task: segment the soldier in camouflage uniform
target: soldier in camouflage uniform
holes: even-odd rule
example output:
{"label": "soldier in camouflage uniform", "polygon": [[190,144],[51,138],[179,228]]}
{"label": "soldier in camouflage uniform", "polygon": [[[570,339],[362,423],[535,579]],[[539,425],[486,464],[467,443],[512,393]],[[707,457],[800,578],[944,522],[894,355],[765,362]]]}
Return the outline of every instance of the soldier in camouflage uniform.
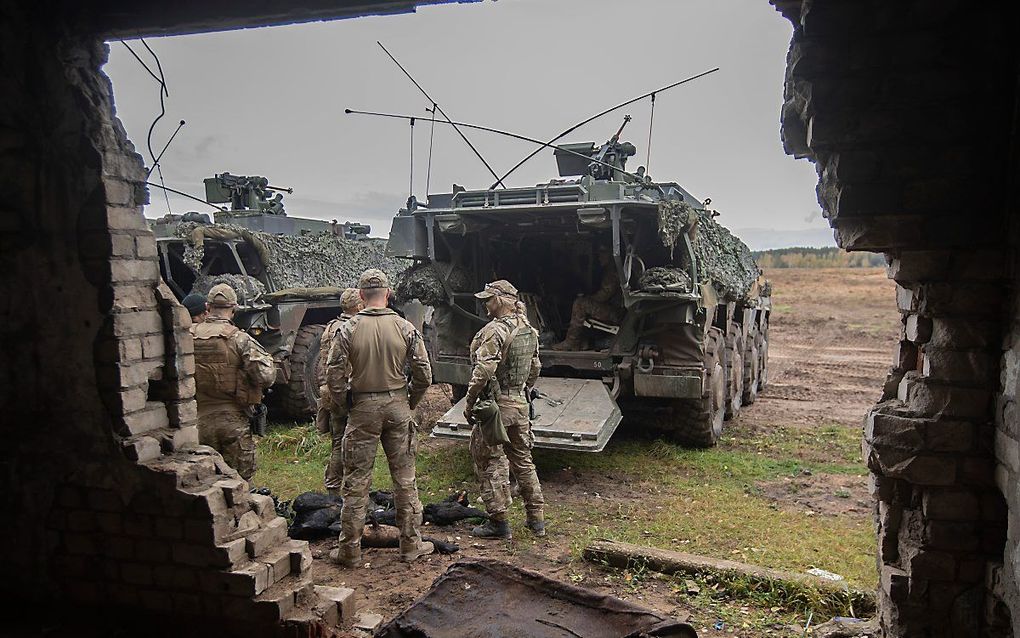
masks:
{"label": "soldier in camouflage uniform", "polygon": [[325,471],[324,483],[329,495],[339,496],[343,473],[342,440],[347,422],[347,405],[333,406],[326,381],[326,370],[329,351],[334,337],[341,326],[365,307],[357,288],[347,288],[340,297],[341,314],[326,325],[320,339],[320,348],[316,366],[316,374],[320,389],[316,419],[317,428],[322,433],[331,433],[331,452],[330,459]]}
{"label": "soldier in camouflage uniform", "polygon": [[[360,544],[368,506],[368,495],[377,448],[381,441],[388,463],[393,484],[397,526],[400,532],[400,558],[407,563],[433,551],[433,543],[421,541],[422,507],[418,496],[415,474],[416,433],[412,413],[431,383],[431,368],[421,335],[411,324],[386,307],[388,298],[392,295],[386,275],[381,270],[371,269],[364,272],[359,281],[359,289],[366,308],[342,325],[334,337],[327,364],[326,381],[333,405],[346,405],[348,392],[353,399],[342,444],[344,471],[341,492],[343,498],[339,547],[330,554],[331,559],[349,568],[357,565],[361,558]],[[409,366],[411,375],[409,386],[404,372]]]}
{"label": "soldier in camouflage uniform", "polygon": [[262,401],[262,392],[274,382],[276,374],[273,359],[257,341],[231,323],[237,304],[237,294],[228,284],[217,284],[208,292],[209,314],[204,322],[192,326],[196,367],[195,373],[200,442],[218,450],[229,465],[236,469],[244,480],[250,480],[256,470],[255,445],[249,426],[250,410]]}
{"label": "soldier in camouflage uniform", "polygon": [[470,346],[472,371],[466,397],[468,422],[472,420],[471,411],[494,377],[498,383],[499,393],[496,400],[510,443],[490,447],[485,443],[478,424],[474,424],[471,432],[470,449],[475,473],[481,484],[482,498],[490,518],[486,524],[474,528],[470,534],[485,538],[510,538],[511,534],[506,514],[511,502],[509,478],[511,470],[517,481],[525,506],[528,528],[538,536],[545,536],[544,500],[531,452],[534,440],[531,428],[526,391],[535,384],[541,367],[538,352],[538,335],[525,318],[518,301],[516,288],[504,279],[486,285],[484,290],[474,295],[484,301],[486,311],[493,319],[476,334]]}
{"label": "soldier in camouflage uniform", "polygon": [[581,350],[587,347],[584,322],[589,319],[615,324],[621,320],[625,313],[622,303],[620,281],[617,273],[613,267],[612,253],[608,246],[601,246],[598,251],[597,256],[602,269],[602,279],[599,289],[591,295],[577,297],[573,303],[570,322],[564,339],[550,348],[558,351]]}

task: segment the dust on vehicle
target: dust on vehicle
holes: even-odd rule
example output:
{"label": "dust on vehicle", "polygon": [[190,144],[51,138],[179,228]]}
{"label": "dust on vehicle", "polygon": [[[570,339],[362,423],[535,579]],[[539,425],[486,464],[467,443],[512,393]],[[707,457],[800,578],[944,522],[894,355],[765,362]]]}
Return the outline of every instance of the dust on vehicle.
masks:
{"label": "dust on vehicle", "polygon": [[[626,172],[626,160],[637,152],[633,144],[619,141],[619,132],[604,144],[570,144],[554,147],[560,178],[533,187],[477,190],[455,187],[452,193],[431,195],[423,208],[413,200],[393,219],[387,254],[416,262],[398,279],[397,296],[417,299],[433,308],[426,336],[436,380],[462,388],[470,379],[469,339],[488,320],[473,293],[491,280],[508,279],[519,289],[530,320],[540,334],[543,374],[536,386],[534,430],[536,446],[601,451],[624,415],[640,415],[637,423],[666,430],[675,439],[696,446],[713,446],[720,438],[724,421],[752,402],[766,382],[770,288],[745,245],[715,220],[716,213],[675,182],[654,182],[642,166],[634,173]],[[455,405],[438,423],[433,435],[466,438],[471,431],[462,414],[464,405]],[[615,278],[616,289],[599,298],[598,289]]]}

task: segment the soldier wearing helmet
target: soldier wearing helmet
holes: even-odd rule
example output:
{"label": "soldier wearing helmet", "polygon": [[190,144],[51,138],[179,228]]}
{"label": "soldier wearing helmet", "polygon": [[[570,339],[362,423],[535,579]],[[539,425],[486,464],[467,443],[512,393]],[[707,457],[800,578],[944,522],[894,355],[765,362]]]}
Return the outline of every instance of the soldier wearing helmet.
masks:
{"label": "soldier wearing helmet", "polygon": [[534,442],[529,415],[527,393],[538,377],[541,366],[538,353],[538,334],[528,322],[518,299],[518,290],[506,280],[499,280],[488,284],[475,296],[483,301],[485,310],[493,319],[475,335],[470,346],[472,373],[467,392],[465,416],[470,424],[474,420],[473,409],[483,395],[495,401],[509,442],[492,445],[485,440],[478,423],[473,423],[470,441],[470,450],[476,476],[480,482],[482,498],[489,516],[488,522],[470,530],[473,536],[485,538],[510,538],[511,534],[506,512],[511,504],[510,471],[516,477],[525,506],[528,528],[538,536],[545,536],[544,499],[531,452]]}
{"label": "soldier wearing helmet", "polygon": [[209,314],[203,323],[193,325],[191,331],[194,339],[196,392],[198,408],[200,442],[218,450],[230,466],[236,469],[244,480],[250,480],[256,469],[255,446],[249,427],[249,411],[262,400],[262,391],[275,381],[275,366],[272,358],[257,341],[231,323],[237,304],[237,294],[228,284],[217,284],[211,288],[208,295]]}
{"label": "soldier wearing helmet", "polygon": [[[412,412],[431,383],[431,368],[421,335],[412,325],[386,306],[392,293],[387,277],[381,270],[369,269],[359,279],[360,295],[366,307],[340,327],[333,339],[328,359],[326,381],[333,405],[346,405],[349,394],[353,401],[342,443],[344,470],[341,491],[342,498],[340,546],[330,554],[331,559],[349,568],[357,565],[362,557],[360,545],[368,504],[368,495],[377,448],[381,442],[386,455],[393,484],[401,561],[410,562],[433,551],[433,543],[421,541],[422,507],[418,496],[415,473],[416,432]],[[405,373],[409,366],[411,376],[409,385]]]}
{"label": "soldier wearing helmet", "polygon": [[325,471],[324,483],[330,495],[339,496],[343,473],[342,439],[346,427],[348,414],[346,405],[334,406],[331,401],[328,387],[326,383],[326,370],[329,352],[334,337],[341,326],[364,308],[364,303],[357,288],[347,288],[341,295],[340,300],[341,314],[326,325],[320,339],[320,348],[316,366],[317,381],[320,389],[316,421],[317,428],[322,434],[331,433],[331,452],[330,459]]}

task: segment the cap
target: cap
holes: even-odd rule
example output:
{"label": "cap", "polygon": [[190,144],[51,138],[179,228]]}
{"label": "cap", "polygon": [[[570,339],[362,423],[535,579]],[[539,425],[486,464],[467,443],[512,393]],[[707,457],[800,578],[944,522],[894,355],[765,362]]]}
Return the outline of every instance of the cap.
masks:
{"label": "cap", "polygon": [[206,296],[198,293],[190,293],[180,303],[188,309],[190,316],[198,316],[207,310],[206,304],[207,302]]}
{"label": "cap", "polygon": [[208,300],[210,305],[218,307],[233,307],[237,305],[237,295],[233,288],[229,285],[224,283],[220,283],[213,286],[210,290],[208,296]]}
{"label": "cap", "polygon": [[506,280],[499,280],[486,284],[481,292],[475,293],[475,297],[481,299],[486,299],[493,296],[506,296],[517,297],[518,291],[511,283]]}
{"label": "cap", "polygon": [[348,312],[357,308],[362,303],[358,288],[348,288],[341,294],[340,301],[341,311]]}
{"label": "cap", "polygon": [[361,289],[370,289],[389,288],[389,283],[387,275],[382,271],[378,269],[368,269],[362,273],[359,279],[358,287]]}

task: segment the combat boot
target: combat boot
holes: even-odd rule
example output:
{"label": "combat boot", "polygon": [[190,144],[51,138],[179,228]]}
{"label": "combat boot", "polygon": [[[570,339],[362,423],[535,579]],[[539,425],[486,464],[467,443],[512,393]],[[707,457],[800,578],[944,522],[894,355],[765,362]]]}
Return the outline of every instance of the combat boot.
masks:
{"label": "combat boot", "polygon": [[490,518],[485,524],[474,527],[470,532],[470,535],[480,538],[510,539],[512,536],[508,520],[494,520]]}
{"label": "combat boot", "polygon": [[412,562],[421,557],[430,554],[434,552],[434,543],[427,541],[423,541],[419,543],[417,548],[407,552],[401,550],[400,559],[403,562]]}
{"label": "combat boot", "polygon": [[537,537],[542,537],[546,536],[546,532],[545,527],[544,520],[533,519],[529,519],[526,524],[527,528]]}
{"label": "combat boot", "polygon": [[568,328],[564,340],[551,346],[551,349],[555,351],[576,351],[583,350],[588,344],[584,343],[583,334],[583,326],[571,324]]}
{"label": "combat boot", "polygon": [[360,547],[353,552],[342,552],[343,547],[339,547],[329,552],[329,557],[334,563],[347,568],[356,568],[361,562],[361,554]]}

